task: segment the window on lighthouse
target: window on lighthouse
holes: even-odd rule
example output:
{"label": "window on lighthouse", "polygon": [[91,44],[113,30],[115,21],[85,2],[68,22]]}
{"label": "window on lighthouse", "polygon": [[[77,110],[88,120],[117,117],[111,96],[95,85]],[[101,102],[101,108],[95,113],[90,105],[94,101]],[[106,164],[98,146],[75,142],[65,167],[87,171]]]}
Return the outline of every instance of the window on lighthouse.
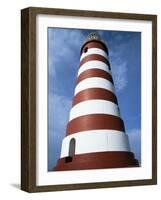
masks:
{"label": "window on lighthouse", "polygon": [[84,53],[86,53],[88,51],[88,47],[85,47],[84,49]]}
{"label": "window on lighthouse", "polygon": [[72,157],[75,153],[75,145],[76,143],[75,138],[73,138],[70,140],[69,147],[69,156]]}
{"label": "window on lighthouse", "polygon": [[72,138],[69,143],[69,150],[68,157],[65,158],[65,162],[67,163],[68,162],[72,162],[72,158],[75,154],[75,150],[76,140],[73,138]]}

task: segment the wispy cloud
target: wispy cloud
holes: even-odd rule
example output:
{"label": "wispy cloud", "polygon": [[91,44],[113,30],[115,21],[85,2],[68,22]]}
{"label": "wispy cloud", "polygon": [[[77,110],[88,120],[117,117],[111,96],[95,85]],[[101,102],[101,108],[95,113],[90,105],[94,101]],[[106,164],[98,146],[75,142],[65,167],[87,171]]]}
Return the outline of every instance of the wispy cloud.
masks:
{"label": "wispy cloud", "polygon": [[[61,96],[57,94],[53,94],[49,93],[49,105],[53,105],[49,107],[49,118],[50,120],[54,118],[54,121],[51,123],[49,124],[53,127],[50,128],[55,128],[64,126],[64,125],[66,122],[69,116],[69,112],[71,105],[71,100],[66,97]],[[55,125],[55,127],[52,126]]]}
{"label": "wispy cloud", "polygon": [[[79,58],[79,55],[80,47],[84,39],[84,37],[81,31],[79,30],[71,29],[55,29],[51,28],[49,32],[50,49],[49,50],[50,55],[49,56],[49,72],[51,75],[55,75],[56,73],[57,68],[70,67],[77,67],[73,64],[77,63],[78,66],[77,60],[78,62]],[[60,66],[60,62],[62,65],[64,66]],[[61,34],[60,35],[60,30],[61,30]]]}
{"label": "wispy cloud", "polygon": [[113,60],[111,63],[112,67],[112,71],[114,79],[114,80],[116,91],[120,92],[121,90],[122,92],[123,88],[124,90],[128,82],[127,75],[127,63],[124,59],[124,61],[120,59],[119,58],[114,60],[112,58],[111,56],[111,60]]}
{"label": "wispy cloud", "polygon": [[71,100],[65,97],[57,95],[58,94],[51,94],[50,92],[49,97],[49,113],[48,117],[49,123],[49,129],[48,142],[48,151],[52,153],[50,153],[48,154],[49,164],[49,170],[52,170],[53,166],[53,163],[57,163],[56,162],[59,158],[61,150],[61,142],[65,135],[66,131],[66,127],[68,120],[69,116],[69,112],[71,105]]}
{"label": "wispy cloud", "polygon": [[136,159],[138,159],[139,163],[141,163],[141,130],[139,129],[132,129],[128,131],[127,134],[128,134],[130,143],[131,151],[134,152]]}
{"label": "wispy cloud", "polygon": [[114,80],[116,91],[120,92],[120,91],[124,90],[127,85],[128,81],[127,70],[127,58],[124,57],[124,51],[126,51],[126,44],[122,43],[120,43],[118,47],[116,46],[115,45],[109,53],[109,55],[112,71]]}

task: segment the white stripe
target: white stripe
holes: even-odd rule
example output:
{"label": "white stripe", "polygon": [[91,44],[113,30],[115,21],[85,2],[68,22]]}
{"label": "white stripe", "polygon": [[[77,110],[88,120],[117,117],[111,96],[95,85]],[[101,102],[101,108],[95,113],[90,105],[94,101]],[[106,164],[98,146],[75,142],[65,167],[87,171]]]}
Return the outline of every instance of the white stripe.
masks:
{"label": "white stripe", "polygon": [[71,120],[78,117],[85,115],[94,114],[107,114],[116,116],[120,117],[120,115],[118,107],[116,104],[110,101],[104,100],[86,100],[88,101],[84,101],[77,104],[71,109],[70,114],[69,120]]}
{"label": "white stripe", "polygon": [[103,50],[99,48],[89,48],[87,52],[83,52],[80,58],[80,61],[87,56],[93,54],[98,54],[108,59],[107,53]]}
{"label": "white stripe", "polygon": [[111,69],[110,71],[108,65],[101,61],[95,60],[91,60],[93,61],[89,61],[85,63],[79,68],[78,72],[78,76],[83,72],[89,69],[101,69],[111,74]]}
{"label": "white stripe", "polygon": [[97,152],[116,151],[126,151],[130,152],[130,147],[128,139],[128,135],[121,131],[111,130],[92,130],[88,131],[85,131],[72,134],[68,136],[63,139],[61,153],[61,157],[64,157],[69,156],[69,147],[70,141],[73,137],[75,140],[75,154],[79,154]]}
{"label": "white stripe", "polygon": [[85,89],[90,88],[102,88],[112,91],[114,94],[114,86],[109,80],[102,78],[96,77],[93,77],[85,79],[78,83],[75,89],[75,93],[74,93],[75,95],[79,92]]}

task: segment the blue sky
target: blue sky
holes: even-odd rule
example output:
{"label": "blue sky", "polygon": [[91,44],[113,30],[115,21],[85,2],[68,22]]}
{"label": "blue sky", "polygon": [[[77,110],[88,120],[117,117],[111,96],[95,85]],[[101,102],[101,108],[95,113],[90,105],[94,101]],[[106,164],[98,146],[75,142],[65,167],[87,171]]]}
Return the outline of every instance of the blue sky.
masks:
{"label": "blue sky", "polygon": [[[60,156],[62,138],[64,138],[70,110],[74,91],[79,63],[80,53],[80,49],[88,34],[97,30],[76,29],[48,28],[48,171],[52,170]],[[112,72],[117,96],[122,119],[124,120],[126,131],[129,137],[131,148],[139,162],[141,161],[140,151],[141,145],[141,33],[137,32],[107,31],[97,31],[108,46],[109,52],[109,60],[111,64],[111,68]]]}

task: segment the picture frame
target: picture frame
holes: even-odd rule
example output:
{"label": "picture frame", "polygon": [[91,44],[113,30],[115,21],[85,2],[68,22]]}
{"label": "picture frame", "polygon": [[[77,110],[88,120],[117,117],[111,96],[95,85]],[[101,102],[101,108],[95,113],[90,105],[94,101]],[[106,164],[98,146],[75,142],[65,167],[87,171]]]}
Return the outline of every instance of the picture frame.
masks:
{"label": "picture frame", "polygon": [[[157,184],[157,15],[137,14],[129,13],[109,12],[91,11],[48,8],[29,7],[21,10],[21,189],[28,192],[40,192],[53,191],[70,190],[87,189],[104,188],[128,186],[151,185]],[[138,23],[142,22],[148,23],[151,28],[145,30],[150,32],[152,37],[151,40],[151,49],[149,49],[152,63],[149,64],[149,73],[148,77],[151,77],[150,85],[151,89],[151,100],[148,105],[151,105],[151,117],[147,114],[151,120],[151,128],[149,131],[149,137],[153,138],[149,142],[151,148],[150,152],[151,157],[149,169],[150,176],[143,178],[132,178],[113,180],[100,180],[94,179],[94,181],[79,181],[77,176],[77,182],[71,181],[66,182],[65,178],[61,178],[64,182],[53,183],[47,184],[46,177],[43,177],[41,183],[42,184],[37,184],[38,177],[41,171],[38,167],[37,161],[40,156],[37,152],[41,149],[38,148],[39,133],[40,127],[38,127],[39,114],[38,97],[38,89],[41,89],[41,83],[39,88],[37,88],[39,78],[38,74],[41,69],[38,65],[38,50],[40,47],[37,39],[41,34],[37,32],[38,26],[44,23],[43,19],[38,21],[37,22],[38,16],[43,17],[44,16],[52,21],[52,16],[60,17],[63,22],[67,18],[74,18],[82,20],[88,20],[89,22],[93,20],[100,20],[104,27],[108,19],[115,20],[111,23],[121,20]],[[57,28],[59,23],[61,28],[63,25],[59,22],[56,26]],[[73,26],[68,22],[68,28]],[[63,172],[61,177],[65,176]],[[101,173],[105,174],[106,170]],[[44,148],[44,150],[47,146],[47,143]],[[78,26],[79,29],[82,26]],[[48,79],[44,79],[45,82]],[[47,152],[46,148],[45,152]]]}

